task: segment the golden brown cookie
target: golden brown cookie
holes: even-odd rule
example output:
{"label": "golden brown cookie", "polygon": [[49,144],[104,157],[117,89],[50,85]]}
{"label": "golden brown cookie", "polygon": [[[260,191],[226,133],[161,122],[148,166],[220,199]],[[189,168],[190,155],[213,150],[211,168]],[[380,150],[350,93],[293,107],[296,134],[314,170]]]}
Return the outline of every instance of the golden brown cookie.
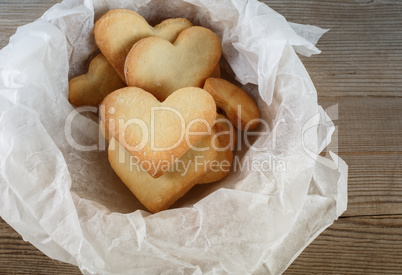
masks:
{"label": "golden brown cookie", "polygon": [[97,107],[108,94],[116,90],[126,86],[125,84],[106,59],[102,54],[98,54],[91,62],[87,73],[74,78],[69,81],[69,102],[76,106],[93,106]]}
{"label": "golden brown cookie", "polygon": [[213,97],[216,103],[217,107],[221,108],[226,114],[235,127],[239,128],[242,130],[253,130],[258,126],[260,118],[260,113],[258,108],[254,102],[243,89],[223,79],[217,78],[209,78],[205,81],[204,90],[208,91]]}
{"label": "golden brown cookie", "polygon": [[220,78],[221,77],[221,73],[219,63],[218,63],[215,68],[213,72],[211,73],[210,77]]}
{"label": "golden brown cookie", "polygon": [[200,184],[211,183],[222,179],[228,175],[231,169],[233,162],[233,152],[234,146],[236,142],[237,136],[236,131],[228,118],[222,114],[218,114],[213,127],[215,134],[212,138],[212,144],[216,145],[217,154],[216,159],[212,162],[209,171],[197,182]]}
{"label": "golden brown cookie", "polygon": [[183,30],[173,44],[166,40],[156,37],[152,37],[144,38],[134,45],[127,56],[125,66],[125,74],[127,86],[132,86],[139,87],[151,93],[160,100],[163,100],[175,91],[185,87],[202,87],[206,78],[210,76],[216,67],[221,55],[221,45],[219,39],[211,30],[197,26]]}
{"label": "golden brown cookie", "polygon": [[198,179],[204,175],[209,168],[209,164],[216,158],[216,152],[211,145],[211,136],[202,138],[195,147],[204,148],[208,148],[208,150],[201,151],[189,150],[165,173],[160,177],[156,179],[150,176],[137,161],[116,139],[112,138],[109,146],[108,153],[109,161],[113,169],[123,182],[144,206],[153,213],[166,209],[181,197],[197,183]]}
{"label": "golden brown cookie", "polygon": [[96,44],[109,62],[119,75],[124,82],[124,65],[126,57],[131,48],[136,42],[145,37],[156,36],[169,41],[173,42],[183,30],[193,26],[188,20],[183,18],[167,19],[154,27],[150,26],[144,18],[134,11],[123,9],[118,9],[114,10],[111,10],[101,17],[95,24],[94,32]]}
{"label": "golden brown cookie", "polygon": [[[191,87],[181,89],[175,92],[163,102],[159,102],[153,95],[137,87],[125,87],[110,94],[105,98],[100,107],[100,115],[110,138],[114,137],[134,156],[139,158],[142,164],[149,162],[152,167],[144,167],[152,177],[159,177],[193,145],[197,143],[203,136],[210,135],[216,115],[216,106],[212,96],[202,89]],[[157,166],[163,161],[168,162],[167,166]]]}

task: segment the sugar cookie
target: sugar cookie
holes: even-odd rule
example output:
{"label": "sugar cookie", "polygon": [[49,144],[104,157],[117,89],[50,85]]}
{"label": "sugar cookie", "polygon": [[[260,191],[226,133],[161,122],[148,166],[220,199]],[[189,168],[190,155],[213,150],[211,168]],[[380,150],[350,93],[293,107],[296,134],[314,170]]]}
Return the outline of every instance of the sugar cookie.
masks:
{"label": "sugar cookie", "polygon": [[101,17],[95,24],[94,32],[96,44],[109,62],[119,75],[124,82],[124,65],[126,57],[131,48],[136,42],[145,37],[156,36],[172,42],[175,41],[179,34],[184,30],[192,26],[192,25],[188,20],[183,18],[167,19],[154,27],[150,26],[144,18],[134,11],[123,9],[117,9],[115,10],[111,10]]}
{"label": "sugar cookie", "polygon": [[75,77],[69,81],[69,102],[76,106],[93,106],[97,107],[108,94],[116,90],[126,86],[125,84],[106,59],[103,54],[98,54],[90,63],[88,72],[86,74]]}
{"label": "sugar cookie", "polygon": [[188,150],[169,170],[160,177],[156,179],[152,177],[138,165],[137,161],[116,139],[112,138],[108,150],[108,159],[113,169],[123,182],[144,206],[153,213],[166,209],[181,197],[197,183],[198,179],[204,175],[208,170],[208,166],[216,157],[217,152],[210,147],[211,139],[211,135],[200,140],[198,144],[200,148],[207,147],[211,148],[207,150],[203,151]]}
{"label": "sugar cookie", "polygon": [[197,182],[200,184],[211,183],[222,179],[228,175],[231,169],[233,162],[233,154],[234,144],[236,143],[237,135],[235,130],[232,124],[228,118],[222,114],[218,114],[213,127],[215,134],[212,138],[212,144],[216,145],[215,140],[216,138],[218,142],[217,155],[216,159],[212,162],[209,171]]}
{"label": "sugar cookie", "polygon": [[217,107],[221,108],[226,114],[235,127],[239,128],[242,130],[253,130],[258,126],[260,118],[260,113],[258,108],[254,102],[243,89],[223,79],[217,78],[208,78],[205,82],[204,89],[212,95],[216,103]]}
{"label": "sugar cookie", "polygon": [[151,93],[160,100],[163,100],[176,90],[186,87],[202,87],[206,78],[210,76],[216,67],[221,55],[221,45],[219,39],[211,30],[198,26],[194,26],[182,31],[173,44],[166,40],[156,37],[152,37],[144,38],[134,45],[127,56],[125,66],[125,74],[127,86],[132,86],[139,87]]}
{"label": "sugar cookie", "polygon": [[159,102],[153,95],[137,87],[127,87],[118,90],[108,95],[101,104],[100,111],[101,119],[105,124],[109,137],[114,137],[134,156],[139,158],[144,164],[146,160],[152,163],[152,167],[145,167],[152,177],[157,178],[164,173],[163,168],[153,165],[162,161],[166,161],[171,165],[185,153],[190,147],[198,142],[203,136],[210,135],[216,115],[216,106],[212,96],[202,89],[191,87],[181,89],[175,92],[163,102]]}

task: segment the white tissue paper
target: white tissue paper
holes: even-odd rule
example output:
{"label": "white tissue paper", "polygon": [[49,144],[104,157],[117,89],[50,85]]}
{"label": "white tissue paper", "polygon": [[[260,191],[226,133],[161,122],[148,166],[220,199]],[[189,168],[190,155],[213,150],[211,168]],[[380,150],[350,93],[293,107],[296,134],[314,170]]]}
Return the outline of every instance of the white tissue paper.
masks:
{"label": "white tissue paper", "polygon": [[[347,165],[331,151],[328,159],[318,155],[330,142],[335,126],[317,102],[317,93],[309,76],[296,53],[308,56],[319,53],[314,45],[325,31],[317,27],[291,24],[265,4],[252,0],[177,0],[173,1],[133,0],[66,0],[50,8],[41,18],[30,24],[20,27],[0,53],[0,216],[27,240],[51,258],[77,265],[84,274],[193,274],[250,273],[277,274],[284,271],[309,243],[345,211],[347,203]],[[68,79],[86,71],[91,56],[97,51],[93,36],[94,21],[107,11],[116,7],[134,10],[153,23],[172,17],[186,17],[194,24],[210,28],[221,38],[227,73],[232,75],[257,102],[264,120],[253,142],[253,150],[245,147],[236,152],[237,162],[232,173],[221,182],[195,187],[169,210],[150,215],[113,172],[108,162],[104,144],[99,137],[96,113],[77,111],[68,101]]]}

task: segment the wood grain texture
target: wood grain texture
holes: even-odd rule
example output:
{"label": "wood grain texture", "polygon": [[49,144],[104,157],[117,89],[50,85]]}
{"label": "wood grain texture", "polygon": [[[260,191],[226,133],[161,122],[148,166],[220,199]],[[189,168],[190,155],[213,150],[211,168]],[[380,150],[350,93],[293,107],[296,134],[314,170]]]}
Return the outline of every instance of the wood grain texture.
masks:
{"label": "wood grain texture", "polygon": [[311,24],[330,29],[316,45],[323,53],[309,58],[301,57],[318,91],[319,103],[325,108],[337,105],[338,111],[335,123],[338,129],[335,148],[349,166],[348,199],[348,209],[341,218],[314,240],[293,263],[284,274],[398,274],[402,273],[402,182],[402,74],[402,29],[395,27],[402,24],[402,1],[288,1],[266,1],[268,5],[285,16],[291,22]]}
{"label": "wood grain texture", "polygon": [[288,21],[306,24],[312,24],[331,30],[318,42],[318,47],[323,53],[313,58],[302,58],[320,94],[335,96],[381,96],[402,97],[402,77],[400,73],[402,69],[402,54],[401,50],[402,38],[402,28],[398,27],[402,25],[402,2],[389,0],[371,0],[307,1],[287,1],[264,1],[271,7],[286,17]]}
{"label": "wood grain texture", "polygon": [[336,145],[331,145],[334,149],[349,165],[348,204],[348,209],[343,216],[402,214],[402,148],[401,144],[402,128],[402,98],[378,97],[380,98],[346,96],[348,97],[319,97],[319,102],[324,102],[323,107],[327,109],[337,105],[338,111],[338,117],[334,121],[338,130],[334,136]]}
{"label": "wood grain texture", "polygon": [[69,274],[81,274],[80,270],[75,266],[51,259],[45,255],[28,242],[25,242],[19,234],[0,218],[0,274]]}
{"label": "wood grain texture", "polygon": [[402,270],[402,233],[401,229],[402,223],[402,215],[391,215],[377,216],[373,215],[371,216],[360,216],[340,218],[336,223],[325,231],[306,248],[303,252],[287,270],[284,274],[400,274]]}
{"label": "wood grain texture", "polygon": [[[319,55],[302,59],[316,86],[319,97],[319,102],[326,110],[338,110],[333,118],[338,130],[334,138],[332,146],[349,165],[349,179],[348,190],[349,200],[348,209],[341,218],[314,240],[287,270],[285,274],[397,274],[402,272],[402,81],[402,1],[386,0],[343,0],[335,1],[305,0],[301,1],[287,0],[263,1],[282,14],[291,22],[310,24],[331,29],[319,42],[317,46],[323,52]],[[49,259],[29,243],[24,242],[18,234],[0,218],[0,274],[81,274],[77,267]],[[0,1],[0,47],[4,47],[18,26],[31,22],[41,16],[43,12],[59,1],[33,0]]]}
{"label": "wood grain texture", "polygon": [[[335,136],[338,140],[338,152],[344,155],[358,154],[363,155],[377,154],[381,153],[385,155],[394,154],[402,154],[402,148],[401,144],[402,136],[402,97],[372,97],[350,96],[323,96],[318,90],[319,96],[318,101],[330,114],[334,112],[336,116],[332,118],[339,131]],[[332,109],[338,110],[337,114]]]}
{"label": "wood grain texture", "polygon": [[43,13],[53,5],[61,1],[53,0],[36,0],[30,1],[26,0],[10,1],[0,1],[0,28],[1,26],[0,35],[0,48],[2,48],[9,43],[9,37],[15,33],[17,27],[30,23],[37,19],[41,17]]}

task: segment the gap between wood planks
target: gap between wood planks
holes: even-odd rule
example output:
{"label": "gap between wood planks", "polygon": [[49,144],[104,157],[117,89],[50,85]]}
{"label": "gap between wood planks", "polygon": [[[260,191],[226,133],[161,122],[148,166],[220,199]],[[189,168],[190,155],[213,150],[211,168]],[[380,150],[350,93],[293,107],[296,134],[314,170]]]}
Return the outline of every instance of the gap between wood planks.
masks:
{"label": "gap between wood planks", "polygon": [[379,219],[392,218],[402,219],[402,210],[400,214],[380,214],[366,215],[368,214],[359,215],[341,216],[338,218],[341,219],[360,218],[365,218],[363,217]]}

